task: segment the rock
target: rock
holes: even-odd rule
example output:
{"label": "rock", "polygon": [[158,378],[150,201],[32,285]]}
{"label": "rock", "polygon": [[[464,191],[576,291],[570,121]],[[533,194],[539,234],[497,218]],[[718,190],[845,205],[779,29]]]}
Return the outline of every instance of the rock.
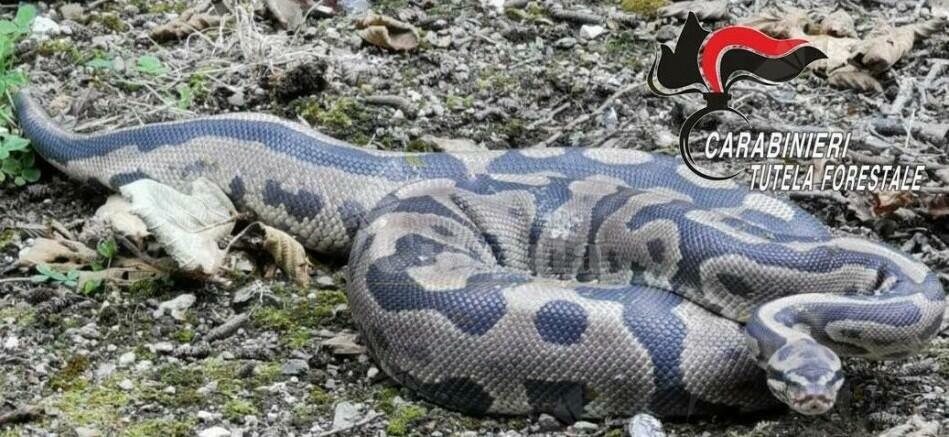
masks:
{"label": "rock", "polygon": [[126,367],[134,363],[136,359],[136,355],[132,350],[121,355],[118,360],[118,365],[121,367]]}
{"label": "rock", "polygon": [[351,427],[362,415],[360,412],[364,405],[362,404],[355,404],[345,401],[340,403],[335,407],[332,428],[333,430]]}
{"label": "rock", "polygon": [[213,427],[209,428],[203,430],[198,433],[198,437],[231,437],[231,433],[228,429],[218,426]]}
{"label": "rock", "polygon": [[119,388],[120,388],[126,391],[130,391],[134,389],[135,385],[134,384],[131,380],[126,378],[127,379],[124,379],[118,383]]}
{"label": "rock", "polygon": [[2,348],[6,350],[13,350],[19,348],[19,339],[15,336],[10,336],[5,339],[3,343]]}
{"label": "rock", "polygon": [[558,40],[554,43],[554,46],[559,48],[568,49],[574,47],[577,43],[577,39],[570,37],[566,37]]}
{"label": "rock", "polygon": [[575,431],[582,432],[592,432],[598,430],[598,425],[594,423],[586,421],[577,421],[571,426]]}
{"label": "rock", "polygon": [[158,343],[153,343],[146,346],[151,352],[156,353],[166,354],[172,352],[174,349],[174,345],[170,342],[156,342]]}
{"label": "rock", "polygon": [[504,11],[505,0],[481,0],[482,8],[500,13]]}
{"label": "rock", "polygon": [[218,385],[217,381],[212,381],[206,385],[199,388],[195,391],[200,395],[204,397],[217,392]]}
{"label": "rock", "polygon": [[250,319],[249,313],[241,313],[232,317],[224,323],[216,327],[209,332],[208,333],[205,338],[209,342],[224,339],[232,335]]}
{"label": "rock", "polygon": [[166,314],[169,311],[172,317],[179,321],[184,320],[186,311],[195,303],[196,299],[193,294],[183,294],[173,299],[161,303],[153,313],[153,317],[157,319],[160,318]]}
{"label": "rock", "polygon": [[109,363],[103,363],[95,369],[94,376],[95,380],[100,381],[105,379],[111,376],[115,371],[117,367],[115,364]]}
{"label": "rock", "polygon": [[237,305],[248,303],[252,299],[263,294],[267,289],[262,281],[257,280],[237,290],[232,299],[232,304]]}
{"label": "rock", "polygon": [[379,369],[374,366],[372,366],[368,369],[367,374],[367,378],[370,380],[375,380],[376,378],[380,373]]}
{"label": "rock", "polygon": [[537,431],[541,433],[547,433],[559,431],[563,429],[563,424],[551,415],[544,413],[539,416],[537,421],[538,429]]}
{"label": "rock", "polygon": [[245,98],[243,89],[238,88],[227,98],[227,102],[231,105],[237,107],[241,107],[245,105]]}
{"label": "rock", "polygon": [[316,279],[316,284],[324,288],[334,287],[335,283],[331,276],[323,274],[320,274]]}
{"label": "rock", "polygon": [[83,6],[77,3],[67,3],[60,7],[60,12],[64,19],[75,21],[82,21],[85,12]]}
{"label": "rock", "polygon": [[211,422],[219,419],[220,414],[212,413],[207,411],[201,410],[196,415],[198,419],[204,422]]}
{"label": "rock", "polygon": [[298,359],[290,359],[285,362],[282,366],[281,370],[283,375],[298,375],[305,374],[309,370],[309,366],[306,360]]}
{"label": "rock", "polygon": [[631,418],[627,426],[627,432],[630,437],[665,437],[666,435],[663,430],[661,422],[655,417],[644,413],[640,413]]}
{"label": "rock", "polygon": [[365,346],[357,344],[355,341],[358,335],[354,333],[341,333],[331,338],[323,341],[320,345],[331,348],[333,354],[338,355],[357,355],[365,353],[367,351]]}
{"label": "rock", "polygon": [[888,429],[880,433],[878,437],[922,437],[939,435],[940,424],[939,421],[928,421],[920,415],[914,415],[905,423]]}
{"label": "rock", "polygon": [[43,35],[54,36],[62,33],[62,29],[58,23],[44,16],[36,16],[32,24],[32,31],[34,34]]}
{"label": "rock", "polygon": [[580,38],[587,40],[591,40],[596,38],[606,32],[606,28],[602,26],[596,25],[583,25],[580,29]]}
{"label": "rock", "polygon": [[90,427],[78,427],[74,429],[77,437],[99,437],[102,435],[101,432],[94,428]]}

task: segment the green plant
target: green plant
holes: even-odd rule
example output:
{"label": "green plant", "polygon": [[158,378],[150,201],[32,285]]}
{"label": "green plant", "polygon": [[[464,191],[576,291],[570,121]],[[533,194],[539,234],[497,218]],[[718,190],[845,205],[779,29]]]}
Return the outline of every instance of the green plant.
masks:
{"label": "green plant", "polygon": [[71,270],[66,273],[59,272],[51,268],[50,266],[44,264],[35,266],[38,274],[31,277],[32,282],[39,283],[51,282],[55,284],[73,288],[78,286],[79,272],[75,270]]}
{"label": "green plant", "polygon": [[151,55],[143,55],[138,58],[136,64],[137,70],[142,73],[154,76],[159,76],[168,72],[168,68],[164,66],[160,60],[156,57]]}
{"label": "green plant", "polygon": [[[0,20],[0,95],[8,96],[0,105],[0,116],[3,120],[4,127],[9,131],[14,125],[13,115],[9,103],[9,94],[10,89],[27,83],[27,76],[21,71],[13,69],[15,49],[17,42],[29,33],[31,24],[37,13],[36,8],[28,3],[20,6],[13,20]],[[17,185],[21,186],[39,179],[40,173],[35,164],[35,157],[29,146],[29,140],[12,133],[0,134],[0,184],[9,178]]]}

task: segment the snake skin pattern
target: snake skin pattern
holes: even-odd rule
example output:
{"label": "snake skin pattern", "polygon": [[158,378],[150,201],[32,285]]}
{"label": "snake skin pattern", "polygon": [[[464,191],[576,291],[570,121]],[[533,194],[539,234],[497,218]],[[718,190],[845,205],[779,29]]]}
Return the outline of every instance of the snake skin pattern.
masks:
{"label": "snake skin pattern", "polygon": [[631,150],[561,148],[455,153],[404,154],[361,149],[277,118],[259,114],[231,114],[86,135],[64,132],[24,90],[15,99],[20,123],[38,153],[71,177],[113,188],[146,177],[183,190],[198,176],[214,181],[243,209],[297,237],[309,248],[324,253],[349,254],[349,300],[353,315],[375,359],[390,376],[435,403],[472,414],[523,414],[549,412],[566,421],[647,411],[662,417],[759,410],[784,403],[807,415],[830,409],[841,382],[839,355],[889,360],[917,351],[938,332],[945,308],[945,294],[935,275],[919,262],[884,245],[857,238],[831,235],[817,220],[790,203],[744,189],[729,181],[708,181],[693,174],[677,159]]}

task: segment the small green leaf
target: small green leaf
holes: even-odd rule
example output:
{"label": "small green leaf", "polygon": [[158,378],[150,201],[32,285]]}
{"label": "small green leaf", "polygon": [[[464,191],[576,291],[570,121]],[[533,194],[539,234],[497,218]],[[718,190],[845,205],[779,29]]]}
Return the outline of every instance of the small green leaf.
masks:
{"label": "small green leaf", "polygon": [[0,144],[0,160],[7,160],[10,156],[10,151],[4,148]]}
{"label": "small green leaf", "polygon": [[3,140],[0,144],[0,147],[10,151],[20,151],[25,150],[29,146],[30,142],[28,139],[20,137],[16,135],[6,135]]}
{"label": "small green leaf", "polygon": [[98,290],[102,285],[102,280],[86,280],[82,285],[82,292],[85,294],[91,294]]}
{"label": "small green leaf", "polygon": [[188,109],[191,105],[193,101],[193,90],[189,85],[185,84],[179,84],[176,89],[179,95],[176,105],[179,109]]}
{"label": "small green leaf", "polygon": [[14,19],[14,23],[22,33],[28,33],[32,22],[37,15],[37,11],[36,7],[30,4],[22,4],[19,8]]}
{"label": "small green leaf", "polygon": [[69,280],[74,281],[78,279],[79,277],[79,272],[76,270],[69,270],[71,271],[67,272],[66,277]]}
{"label": "small green leaf", "polygon": [[96,69],[109,69],[109,70],[114,68],[114,61],[110,59],[99,58],[95,58],[87,62],[86,66]]}
{"label": "small green leaf", "polygon": [[27,181],[21,176],[16,176],[14,179],[14,184],[17,186],[22,186],[26,185]]}
{"label": "small green leaf", "polygon": [[61,273],[53,269],[49,266],[45,264],[41,264],[36,266],[36,270],[43,275],[44,275],[55,281],[62,282],[67,280],[67,277]]}
{"label": "small green leaf", "polygon": [[8,174],[12,176],[15,176],[19,174],[21,170],[21,167],[19,161],[14,159],[5,159],[0,167],[0,171]]}
{"label": "small green leaf", "polygon": [[35,156],[30,150],[25,152],[21,152],[19,160],[21,165],[23,169],[34,167],[35,165]]}
{"label": "small green leaf", "polygon": [[21,177],[30,183],[37,182],[40,178],[41,174],[39,169],[34,167],[25,168],[21,174]]}
{"label": "small green leaf", "polygon": [[6,179],[6,174],[4,172],[0,171],[0,183],[4,182]]}
{"label": "small green leaf", "polygon": [[70,288],[76,288],[78,285],[76,281],[74,280],[65,280],[67,281],[62,281],[62,284],[67,287]]}
{"label": "small green leaf", "polygon": [[165,74],[168,70],[157,57],[149,55],[142,55],[137,60],[137,68],[140,72],[156,76]]}
{"label": "small green leaf", "polygon": [[34,275],[30,277],[31,282],[36,283],[43,283],[48,281],[49,277],[45,275]]}
{"label": "small green leaf", "polygon": [[0,35],[8,35],[20,32],[19,31],[19,27],[14,22],[7,20],[0,20]]}
{"label": "small green leaf", "polygon": [[101,256],[105,258],[110,259],[116,255],[118,250],[117,245],[114,239],[110,238],[109,239],[101,240],[97,245],[97,253]]}

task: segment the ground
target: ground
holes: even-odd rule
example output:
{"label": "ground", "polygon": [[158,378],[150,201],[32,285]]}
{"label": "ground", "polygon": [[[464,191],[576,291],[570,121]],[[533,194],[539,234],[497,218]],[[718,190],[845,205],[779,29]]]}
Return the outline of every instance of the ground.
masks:
{"label": "ground", "polygon": [[[632,148],[674,155],[678,125],[701,103],[693,98],[658,99],[643,85],[659,40],[675,39],[684,19],[654,16],[661,1],[538,2],[508,1],[506,10],[472,0],[391,0],[372,2],[372,10],[418,26],[420,39],[414,51],[394,52],[364,42],[355,24],[364,13],[339,10],[330,17],[315,8],[294,33],[283,30],[261,4],[229,1],[211,6],[210,14],[225,19],[199,33],[157,44],[148,32],[185,12],[187,2],[120,0],[93,2],[79,9],[56,2],[38,8],[45,26],[16,44],[16,58],[44,103],[62,124],[83,132],[232,111],[260,111],[298,120],[326,133],[364,147],[405,151],[427,151],[447,147],[439,138],[468,139],[476,147],[503,149],[536,145]],[[0,388],[4,401],[0,413],[31,407],[23,417],[3,416],[2,435],[190,435],[218,427],[246,435],[318,435],[335,430],[338,435],[521,435],[542,432],[619,436],[624,434],[624,417],[565,427],[548,417],[472,418],[428,404],[384,377],[359,345],[339,335],[356,331],[346,306],[343,260],[316,255],[310,285],[298,287],[270,267],[266,254],[254,253],[246,268],[231,268],[226,285],[176,278],[82,292],[59,285],[16,281],[0,282]],[[920,162],[930,167],[925,192],[884,197],[865,193],[801,193],[791,198],[837,231],[887,241],[923,260],[946,281],[949,277],[949,226],[946,219],[947,140],[941,126],[949,109],[949,82],[944,74],[928,74],[949,57],[945,31],[920,39],[892,69],[876,73],[882,92],[834,88],[821,73],[808,71],[792,83],[770,88],[752,84],[736,88],[737,106],[758,126],[823,126],[857,133],[856,152],[883,163]],[[944,332],[928,350],[907,360],[880,363],[846,360],[847,381],[837,407],[825,416],[807,417],[783,411],[748,417],[683,418],[663,422],[667,433],[684,436],[871,435],[896,426],[949,430],[949,336]],[[82,235],[84,225],[108,194],[71,181],[41,162],[42,179],[22,188],[7,181],[0,192],[0,266],[10,266],[35,237]],[[887,23],[908,24],[937,16],[938,1],[841,1],[862,35]],[[708,28],[758,15],[759,2],[731,2],[724,20],[706,20]],[[154,313],[158,306],[186,293],[197,298],[178,318]],[[817,18],[831,12],[818,1],[793,1]],[[229,320],[241,323],[233,330],[208,334]],[[32,272],[4,269],[4,278],[28,277]],[[343,347],[321,346],[322,340],[343,338]],[[592,36],[584,25],[603,25],[602,34]],[[395,103],[377,104],[379,95],[400,97]],[[3,16],[11,18],[16,9],[3,5]]]}

